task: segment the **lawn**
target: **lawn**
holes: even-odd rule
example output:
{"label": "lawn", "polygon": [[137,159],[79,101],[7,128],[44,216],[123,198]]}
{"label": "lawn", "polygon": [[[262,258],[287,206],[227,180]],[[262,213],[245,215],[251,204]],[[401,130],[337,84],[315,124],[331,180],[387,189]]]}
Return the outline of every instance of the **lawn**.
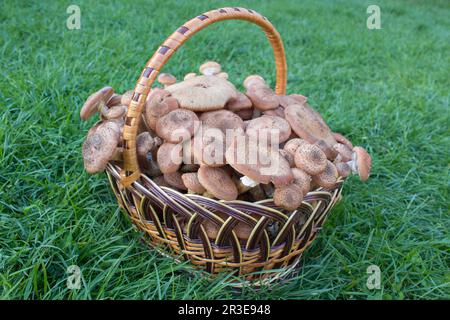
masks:
{"label": "lawn", "polygon": [[[229,1],[8,1],[0,2],[0,108],[0,299],[7,299],[265,299],[450,299],[449,139],[450,5],[448,1]],[[82,169],[81,144],[94,119],[85,124],[79,120],[79,109],[90,93],[106,85],[112,85],[119,93],[132,88],[147,60],[162,41],[187,20],[205,11],[222,6],[243,6],[257,10],[269,18],[283,37],[289,66],[288,92],[307,95],[312,106],[321,112],[333,130],[347,135],[355,144],[367,147],[373,158],[373,174],[365,184],[353,176],[345,183],[343,200],[336,206],[316,241],[303,256],[298,276],[286,283],[279,283],[259,291],[251,288],[235,291],[220,279],[208,280],[200,272],[184,273],[183,267],[147,248],[118,207],[104,174],[90,176]],[[219,61],[238,87],[248,74],[259,73],[274,83],[274,66],[271,49],[258,27],[241,22],[227,21],[202,31],[177,52],[164,70],[181,77],[209,59]],[[381,9],[381,30],[369,30],[366,25],[368,4],[378,4]],[[66,7],[76,3],[81,9],[81,30],[68,30]],[[80,290],[69,290],[66,285],[69,265],[80,266],[83,281]],[[367,267],[377,265],[381,271],[381,288],[370,290],[367,286]]]}

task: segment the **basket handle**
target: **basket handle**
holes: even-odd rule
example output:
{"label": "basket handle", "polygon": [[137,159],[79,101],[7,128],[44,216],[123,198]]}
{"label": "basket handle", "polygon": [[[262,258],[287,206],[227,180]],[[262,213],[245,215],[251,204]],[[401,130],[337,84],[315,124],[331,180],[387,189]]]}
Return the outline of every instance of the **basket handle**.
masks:
{"label": "basket handle", "polygon": [[280,95],[285,94],[287,77],[287,69],[285,53],[282,41],[280,35],[269,21],[265,17],[254,11],[249,9],[237,7],[227,7],[209,11],[190,20],[180,27],[168,38],[164,42],[158,49],[147,63],[135,87],[131,102],[128,108],[123,134],[124,144],[124,167],[120,175],[122,184],[125,188],[130,185],[140,177],[140,170],[136,155],[136,137],[141,116],[146,99],[150,91],[152,85],[161,69],[179,47],[196,33],[211,24],[224,20],[244,20],[260,26],[265,33],[273,49],[276,67],[276,93]]}

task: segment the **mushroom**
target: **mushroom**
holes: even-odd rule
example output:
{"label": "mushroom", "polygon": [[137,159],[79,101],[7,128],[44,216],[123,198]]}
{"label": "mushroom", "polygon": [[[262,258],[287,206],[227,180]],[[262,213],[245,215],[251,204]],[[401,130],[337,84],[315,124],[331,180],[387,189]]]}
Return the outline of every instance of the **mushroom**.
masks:
{"label": "mushroom", "polygon": [[224,79],[228,79],[229,77],[228,73],[224,72],[221,72],[216,75],[216,76],[220,77]]}
{"label": "mushroom", "polygon": [[363,148],[359,146],[357,146],[353,148],[353,156],[352,160],[348,163],[354,173],[358,173],[359,176],[361,181],[366,181],[368,178],[370,174],[371,168],[371,158],[367,151]]}
{"label": "mushroom", "polygon": [[124,118],[127,112],[128,107],[121,105],[117,105],[119,106],[114,106],[109,108],[105,106],[100,110],[101,114],[105,119],[110,120]]}
{"label": "mushroom", "polygon": [[197,130],[196,122],[198,122],[198,118],[196,114],[189,110],[180,109],[176,109],[159,118],[156,123],[156,132],[158,136],[169,142],[175,143],[179,143],[190,139],[194,135],[196,128]]}
{"label": "mushroom", "polygon": [[237,92],[237,94],[236,98],[232,99],[226,103],[225,108],[233,112],[237,112],[242,110],[251,109],[252,107],[252,103],[250,99],[244,94],[240,92]]}
{"label": "mushroom", "polygon": [[303,144],[307,144],[308,143],[304,140],[299,138],[295,138],[288,140],[284,146],[283,149],[294,156],[296,151],[299,146]]}
{"label": "mushroom", "polygon": [[288,162],[291,168],[295,167],[295,163],[293,154],[290,153],[285,150],[281,149],[279,151],[283,158],[285,158]]}
{"label": "mushroom", "polygon": [[238,111],[236,113],[240,118],[244,120],[248,120],[252,119],[253,115],[253,110],[252,108],[250,109],[246,109]]}
{"label": "mushroom", "polygon": [[146,116],[154,117],[158,118],[163,116],[172,111],[178,108],[178,102],[175,98],[171,97],[170,92],[159,88],[154,88],[151,92],[148,97],[145,106],[145,112]]}
{"label": "mushroom", "polygon": [[286,210],[292,211],[297,209],[302,203],[303,199],[303,194],[301,188],[296,184],[293,183],[288,185],[276,187],[274,192],[273,199],[275,205],[279,206]]}
{"label": "mushroom", "polygon": [[157,78],[157,81],[165,87],[163,88],[165,88],[176,83],[177,80],[176,77],[171,74],[167,73],[160,73]]}
{"label": "mushroom", "polygon": [[253,86],[266,86],[266,82],[265,82],[264,78],[258,75],[251,75],[247,77],[246,78],[243,83],[244,86],[247,90]]}
{"label": "mushroom", "polygon": [[338,154],[338,153],[333,147],[328,145],[324,140],[317,140],[314,144],[320,148],[325,154],[328,159],[330,160],[334,160]]}
{"label": "mushroom", "polygon": [[114,93],[109,100],[108,100],[106,105],[110,108],[121,104],[122,95]]}
{"label": "mushroom", "polygon": [[82,151],[85,169],[89,173],[95,173],[103,171],[105,169],[108,162],[114,155],[119,141],[120,127],[114,122],[109,121],[102,124],[90,135],[87,138],[83,144]]}
{"label": "mushroom", "polygon": [[248,136],[235,136],[232,141],[226,152],[226,157],[227,163],[240,173],[255,181],[265,184],[272,182],[275,186],[289,184],[293,179],[288,161],[283,158],[279,152],[278,148],[260,145]]}
{"label": "mushroom", "polygon": [[297,185],[301,188],[303,196],[304,195],[306,195],[311,189],[311,176],[310,176],[304,171],[300,169],[296,168],[292,168],[292,173],[294,178],[293,183]]}
{"label": "mushroom", "polygon": [[184,184],[187,188],[188,189],[188,193],[191,193],[202,194],[206,192],[206,190],[201,184],[198,178],[198,173],[196,172],[188,172],[190,173],[185,173],[181,175]]}
{"label": "mushroom", "polygon": [[152,131],[156,131],[156,126],[159,119],[158,117],[153,116],[149,113],[145,112],[143,115],[143,118],[147,127],[151,129]]}
{"label": "mushroom", "polygon": [[331,162],[327,160],[327,162],[325,170],[318,174],[314,176],[313,175],[313,180],[316,185],[329,189],[334,187],[336,185],[337,179],[339,175],[337,170],[334,164]]}
{"label": "mushroom", "polygon": [[203,187],[217,198],[222,200],[226,200],[230,201],[236,199],[238,195],[238,191],[232,179],[223,169],[219,168],[215,168],[204,166],[200,166],[198,173],[198,178],[200,182]]}
{"label": "mushroom", "polygon": [[244,123],[242,119],[234,113],[230,111],[226,110],[215,110],[217,111],[203,112],[199,119],[202,121],[203,126],[210,128],[217,128],[227,135],[231,132],[227,130],[232,130],[233,133],[240,134],[244,133]]}
{"label": "mushroom", "polygon": [[272,109],[275,109],[279,107],[279,99],[278,97],[269,86],[265,85],[261,85],[252,85],[247,89],[246,94],[250,99],[255,107],[256,108],[264,111]]}
{"label": "mushroom", "polygon": [[322,172],[326,169],[327,165],[327,158],[323,151],[318,147],[316,145],[304,143],[304,144],[299,145],[295,152],[294,158],[296,166],[304,171],[310,175],[316,175]]}
{"label": "mushroom", "polygon": [[352,149],[350,149],[344,144],[338,143],[333,146],[333,147],[335,151],[340,155],[339,160],[343,162],[347,162],[351,160],[353,155],[353,153]]}
{"label": "mushroom", "polygon": [[352,172],[351,167],[345,162],[336,162],[334,163],[340,177],[345,178],[349,176]]}
{"label": "mushroom", "polygon": [[109,99],[111,98],[114,92],[111,87],[105,87],[90,95],[82,107],[80,111],[80,117],[83,121],[88,119],[104,107]]}
{"label": "mushroom", "polygon": [[182,144],[174,144],[166,142],[159,147],[157,154],[157,162],[161,172],[166,173],[171,173],[175,172],[180,168],[182,161]]}
{"label": "mushroom", "polygon": [[235,176],[237,175],[233,175],[233,179],[238,190],[238,195],[242,194],[259,185],[259,183],[253,180],[246,176],[238,177]]}
{"label": "mushroom", "polygon": [[136,140],[137,150],[137,154],[138,162],[140,167],[144,173],[150,176],[156,176],[161,175],[161,171],[158,166],[153,157],[154,151],[158,146],[158,142],[157,139],[154,139],[149,132],[142,132],[137,136]]}
{"label": "mushroom", "polygon": [[187,188],[184,184],[181,173],[177,171],[176,172],[168,173],[163,173],[164,179],[171,187],[182,190],[187,190]]}
{"label": "mushroom", "polygon": [[290,94],[289,97],[297,101],[299,105],[300,104],[303,105],[307,103],[307,97],[303,95],[299,94]]}
{"label": "mushroom", "polygon": [[197,76],[197,74],[195,73],[189,73],[184,76],[184,80],[188,80],[193,78]]}
{"label": "mushroom", "polygon": [[186,109],[197,112],[211,111],[224,108],[225,104],[230,100],[236,98],[236,89],[232,83],[220,77],[203,75],[189,79],[166,88],[170,92],[172,93],[172,96],[178,100],[180,107]]}
{"label": "mushroom", "polygon": [[284,112],[284,108],[282,107],[278,107],[275,109],[267,110],[263,112],[264,115],[275,116],[276,116],[280,117],[284,119],[285,117]]}
{"label": "mushroom", "polygon": [[194,155],[195,160],[202,165],[214,167],[219,167],[225,165],[225,150],[226,142],[224,133],[220,129],[216,128],[209,128],[204,126],[195,134],[193,142],[193,147],[192,151]]}
{"label": "mushroom", "polygon": [[346,137],[339,133],[333,132],[332,135],[335,140],[339,143],[346,145],[348,148],[352,150],[353,149],[353,145]]}
{"label": "mushroom", "polygon": [[207,76],[210,76],[218,74],[221,72],[221,68],[220,64],[214,61],[208,61],[204,63],[199,67],[199,69],[200,73]]}
{"label": "mushroom", "polygon": [[267,139],[271,139],[272,137],[269,138],[267,135],[276,134],[278,137],[278,143],[284,142],[288,139],[291,134],[291,128],[289,124],[285,119],[275,116],[264,115],[260,117],[252,120],[248,124],[246,128],[246,134],[250,136],[259,136],[263,135]]}
{"label": "mushroom", "polygon": [[333,137],[329,128],[317,112],[305,105],[294,104],[285,108],[285,116],[293,131],[300,137],[310,143],[314,143],[319,140],[324,140],[327,145],[331,147],[337,143]]}
{"label": "mushroom", "polygon": [[128,106],[131,102],[134,92],[133,90],[129,90],[122,94],[121,101],[120,105],[124,105]]}

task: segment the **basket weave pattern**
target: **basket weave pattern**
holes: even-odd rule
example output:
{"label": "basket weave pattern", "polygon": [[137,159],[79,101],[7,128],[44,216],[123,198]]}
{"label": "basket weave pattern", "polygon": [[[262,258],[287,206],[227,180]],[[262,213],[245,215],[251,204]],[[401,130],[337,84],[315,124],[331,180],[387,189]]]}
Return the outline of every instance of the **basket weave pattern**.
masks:
{"label": "basket weave pattern", "polygon": [[[255,203],[240,201],[221,201],[193,194],[183,194],[173,189],[156,185],[152,180],[140,171],[136,156],[136,137],[145,100],[160,70],[178,48],[195,33],[215,22],[233,19],[249,21],[258,25],[262,28],[273,48],[276,65],[276,94],[285,94],[286,89],[287,69],[284,48],[279,34],[266,18],[252,10],[241,8],[222,8],[204,13],[189,21],[175,31],[158,49],[143,70],[135,88],[132,100],[129,106],[123,134],[124,144],[124,160],[123,168],[114,163],[109,163],[106,171],[111,185],[120,206],[127,212],[135,226],[146,233],[149,244],[154,247],[163,248],[165,252],[176,259],[183,258],[211,273],[234,270],[239,274],[249,274],[246,279],[255,279],[255,272],[264,271],[263,279],[274,279],[280,276],[280,270],[288,270],[298,262],[302,253],[313,241],[335,203],[339,200],[343,181],[339,180],[334,190],[319,189],[306,194],[302,204],[296,211],[288,212],[279,208],[269,199]],[[251,231],[245,239],[238,237],[234,229],[239,222],[245,224]],[[209,239],[204,227],[205,220],[216,226],[219,231],[215,239]],[[184,226],[179,225],[181,220],[186,222]]]}

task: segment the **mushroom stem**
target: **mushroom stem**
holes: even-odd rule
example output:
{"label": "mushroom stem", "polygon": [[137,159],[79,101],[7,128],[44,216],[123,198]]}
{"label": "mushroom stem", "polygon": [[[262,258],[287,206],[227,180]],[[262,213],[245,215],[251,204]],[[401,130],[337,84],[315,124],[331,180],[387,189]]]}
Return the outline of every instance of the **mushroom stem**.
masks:
{"label": "mushroom stem", "polygon": [[239,194],[240,194],[244,193],[260,184],[247,176],[242,176],[237,183],[237,186]]}

